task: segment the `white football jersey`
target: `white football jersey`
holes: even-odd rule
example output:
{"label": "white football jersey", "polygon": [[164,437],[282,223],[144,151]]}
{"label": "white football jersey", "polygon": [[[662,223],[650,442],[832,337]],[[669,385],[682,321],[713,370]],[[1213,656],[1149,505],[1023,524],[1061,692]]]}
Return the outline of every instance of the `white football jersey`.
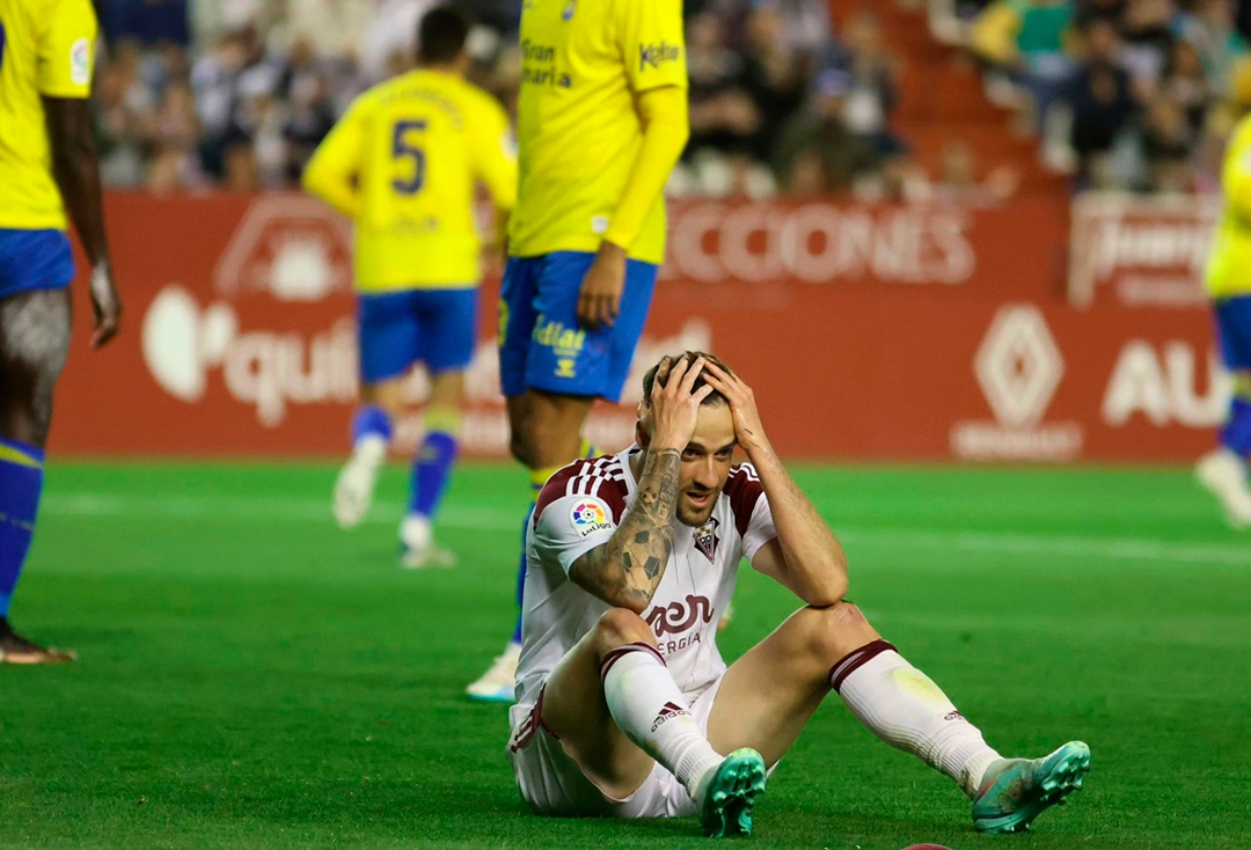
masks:
{"label": "white football jersey", "polygon": [[[527,531],[527,567],[522,606],[523,648],[517,675],[519,693],[510,718],[514,724],[528,713],[548,675],[565,654],[591,630],[610,606],[575,584],[568,575],[572,564],[585,553],[608,542],[638,494],[629,459],[642,451],[634,445],[620,454],[575,462],[556,473],[543,488]],[[734,467],[706,525],[696,529],[676,522],[673,549],[661,581],[643,618],[651,627],[673,678],[690,700],[714,683],[726,668],[715,643],[718,623],[732,596],[741,558],[752,559],[763,545],[777,536],[771,510],[755,469],[749,463]]]}

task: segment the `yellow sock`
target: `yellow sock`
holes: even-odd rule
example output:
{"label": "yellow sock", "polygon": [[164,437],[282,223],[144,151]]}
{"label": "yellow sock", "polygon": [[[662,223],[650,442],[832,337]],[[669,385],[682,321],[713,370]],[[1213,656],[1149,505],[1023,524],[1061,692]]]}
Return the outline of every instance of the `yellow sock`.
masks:
{"label": "yellow sock", "polygon": [[539,494],[546,483],[552,476],[564,466],[560,466],[552,466],[530,471],[531,502],[532,506],[537,501]]}

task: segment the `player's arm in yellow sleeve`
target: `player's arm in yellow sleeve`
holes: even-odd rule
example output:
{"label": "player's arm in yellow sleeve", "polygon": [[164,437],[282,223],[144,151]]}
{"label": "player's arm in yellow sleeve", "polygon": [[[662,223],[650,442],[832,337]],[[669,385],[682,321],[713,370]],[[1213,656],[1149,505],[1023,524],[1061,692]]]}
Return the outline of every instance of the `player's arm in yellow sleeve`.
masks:
{"label": "player's arm in yellow sleeve", "polygon": [[616,0],[614,11],[618,43],[644,136],[622,195],[617,204],[596,259],[583,282],[578,303],[578,317],[584,326],[594,328],[613,324],[618,313],[629,252],[642,231],[648,215],[663,194],[664,187],[689,138],[688,85],[681,0]]}
{"label": "player's arm in yellow sleeve", "polygon": [[638,237],[649,213],[664,191],[665,186],[689,139],[689,111],[687,90],[670,86],[645,91],[636,96],[636,105],[643,128],[643,139],[621,199],[612,217],[604,239],[628,251]]}
{"label": "player's arm in yellow sleeve", "polygon": [[1242,220],[1251,220],[1251,119],[1243,119],[1231,141],[1224,166],[1222,183],[1226,206],[1237,214]]}
{"label": "player's arm in yellow sleeve", "polygon": [[305,169],[302,179],[303,188],[340,213],[354,220],[360,219],[362,205],[359,178],[364,138],[361,109],[354,104],[317,148]]}
{"label": "player's arm in yellow sleeve", "polygon": [[94,315],[93,347],[108,342],[119,330],[121,305],[111,267],[92,117],[89,104],[97,34],[96,18],[90,0],[63,0],[50,6],[37,42],[37,86],[42,99],[51,153],[52,171],[63,201],[91,265],[90,293]]}

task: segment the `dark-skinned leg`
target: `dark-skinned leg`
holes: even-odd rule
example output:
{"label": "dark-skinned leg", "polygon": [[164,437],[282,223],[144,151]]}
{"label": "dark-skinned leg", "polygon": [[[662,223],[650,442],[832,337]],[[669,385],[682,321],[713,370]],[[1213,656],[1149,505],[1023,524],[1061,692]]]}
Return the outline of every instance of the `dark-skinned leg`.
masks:
{"label": "dark-skinned leg", "polygon": [[14,633],[8,621],[9,607],[31,542],[42,488],[44,451],[51,423],[53,390],[67,357],[70,331],[70,294],[68,289],[30,291],[0,300],[0,663],[47,664],[74,660],[74,654],[46,648]]}

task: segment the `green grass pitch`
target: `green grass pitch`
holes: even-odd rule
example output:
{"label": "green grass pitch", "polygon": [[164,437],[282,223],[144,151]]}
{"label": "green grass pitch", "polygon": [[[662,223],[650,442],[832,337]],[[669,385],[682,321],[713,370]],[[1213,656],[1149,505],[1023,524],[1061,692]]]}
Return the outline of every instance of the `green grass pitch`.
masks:
{"label": "green grass pitch", "polygon": [[[81,663],[58,669],[0,668],[0,848],[113,848],[706,847],[694,820],[624,822],[539,819],[523,809],[505,757],[505,711],[464,701],[460,691],[496,653],[511,628],[515,546],[527,481],[511,466],[462,466],[446,503],[442,537],[462,558],[457,570],[413,573],[397,568],[395,532],[405,492],[403,469],[388,469],[370,523],[351,533],[339,532],[328,515],[334,469],[327,465],[53,463],[33,554],[17,597],[13,621],[34,636],[79,649]],[[774,775],[758,811],[752,847],[893,850],[921,841],[957,848],[1247,848],[1251,839],[1251,537],[1225,530],[1208,499],[1182,470],[924,469],[865,467],[802,467],[796,474],[846,542],[852,565],[852,598],[911,661],[931,675],[1004,753],[1038,755],[1073,737],[1091,743],[1094,767],[1083,791],[1039,820],[1031,836],[981,837],[972,832],[968,804],[952,783],[912,758],[876,742],[832,697]],[[797,606],[787,593],[745,569],[738,587],[739,615],[721,642],[728,659],[737,656]]]}

